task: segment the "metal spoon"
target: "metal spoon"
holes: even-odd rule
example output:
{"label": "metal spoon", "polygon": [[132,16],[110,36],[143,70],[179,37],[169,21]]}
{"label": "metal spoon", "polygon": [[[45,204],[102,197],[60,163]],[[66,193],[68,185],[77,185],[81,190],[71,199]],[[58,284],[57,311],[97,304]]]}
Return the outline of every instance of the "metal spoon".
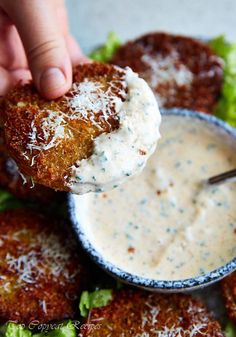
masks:
{"label": "metal spoon", "polygon": [[222,183],[236,181],[236,169],[232,169],[234,170],[228,171],[223,173],[212,177],[207,180],[207,183],[211,185],[220,184]]}

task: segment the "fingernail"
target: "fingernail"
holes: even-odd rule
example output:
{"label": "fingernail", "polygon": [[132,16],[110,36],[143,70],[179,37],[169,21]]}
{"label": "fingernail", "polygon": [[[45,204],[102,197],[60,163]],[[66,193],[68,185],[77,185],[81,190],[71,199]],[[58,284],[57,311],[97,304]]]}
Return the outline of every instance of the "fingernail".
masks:
{"label": "fingernail", "polygon": [[64,86],[66,82],[66,79],[62,71],[58,68],[54,67],[55,68],[49,68],[45,71],[43,73],[41,76],[40,81],[40,88],[38,89],[44,93],[51,92],[60,88]]}

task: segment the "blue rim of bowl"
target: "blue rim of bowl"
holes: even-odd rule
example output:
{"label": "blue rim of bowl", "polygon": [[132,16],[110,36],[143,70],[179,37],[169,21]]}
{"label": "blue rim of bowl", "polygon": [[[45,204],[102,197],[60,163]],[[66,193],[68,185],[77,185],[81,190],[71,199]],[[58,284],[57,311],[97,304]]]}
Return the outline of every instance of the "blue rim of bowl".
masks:
{"label": "blue rim of bowl", "polygon": [[[95,249],[83,231],[76,216],[76,209],[73,194],[69,193],[68,196],[68,203],[69,213],[73,228],[83,248],[97,265],[114,277],[128,284],[154,291],[169,292],[174,292],[197,289],[211,284],[221,279],[236,269],[236,257],[224,265],[212,271],[199,276],[180,280],[156,280],[135,275],[124,271],[103,258],[101,254]],[[205,121],[210,124],[214,125],[231,136],[236,139],[236,128],[231,127],[231,126],[218,118],[208,114],[197,112],[185,109],[174,108],[172,109],[162,109],[160,113],[164,116],[173,115],[193,118]]]}

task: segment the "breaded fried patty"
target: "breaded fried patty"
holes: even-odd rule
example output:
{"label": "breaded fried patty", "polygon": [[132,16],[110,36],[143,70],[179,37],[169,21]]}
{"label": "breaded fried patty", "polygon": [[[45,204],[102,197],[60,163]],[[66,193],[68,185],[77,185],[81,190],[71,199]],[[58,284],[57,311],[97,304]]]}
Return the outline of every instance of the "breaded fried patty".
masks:
{"label": "breaded fried patty", "polygon": [[200,42],[191,38],[163,33],[150,33],[127,43],[120,47],[110,62],[116,64],[122,67],[129,66],[143,78],[147,81],[155,93],[160,107],[170,108],[175,107],[181,107],[203,112],[212,113],[215,104],[220,93],[223,73],[222,66],[222,62],[205,43]]}
{"label": "breaded fried patty", "polygon": [[30,200],[37,201],[45,203],[57,200],[61,200],[63,197],[63,193],[59,192],[55,192],[54,190],[38,184],[34,184],[30,179],[22,175],[19,170],[14,160],[8,156],[6,147],[4,143],[1,127],[0,130],[0,187],[5,189],[14,195],[19,198]]}
{"label": "breaded fried patty", "polygon": [[[124,78],[124,73],[110,66],[93,65],[88,65],[78,66],[74,74],[74,83],[72,88],[67,95],[53,101],[47,101],[39,96],[32,84],[18,87],[14,90],[6,97],[3,114],[4,123],[5,137],[10,153],[17,163],[23,173],[30,177],[35,181],[58,190],[65,190],[69,191],[69,187],[67,187],[69,171],[71,167],[75,162],[89,157],[93,151],[93,139],[105,132],[110,132],[119,127],[119,121],[114,110],[114,103],[108,104],[110,114],[105,115],[102,110],[102,106],[97,108],[97,113],[93,114],[92,110],[97,102],[93,102],[91,97],[86,97],[83,94],[95,95],[96,90],[100,90],[101,95],[108,91],[109,86],[110,96],[119,96],[123,101],[125,93],[122,82]],[[80,93],[82,98],[80,103],[82,107],[79,112],[79,116],[77,116],[76,94]],[[84,106],[88,107],[90,104],[91,110],[84,108]]]}
{"label": "breaded fried patty", "polygon": [[225,301],[225,303],[228,314],[230,318],[236,322],[236,272],[234,272],[222,280],[222,286],[223,294]]}
{"label": "breaded fried patty", "polygon": [[47,101],[38,95],[32,84],[19,87],[9,93],[4,102],[3,117],[5,138],[10,154],[16,162],[22,173],[32,178],[35,182],[57,190],[70,191],[78,194],[105,189],[110,189],[128,177],[140,171],[144,166],[149,156],[153,153],[159,134],[160,115],[157,104],[151,90],[145,82],[129,69],[124,70],[114,66],[94,63],[81,65],[75,69],[72,89],[64,96],[54,101]]}
{"label": "breaded fried patty", "polygon": [[200,337],[204,336],[209,337],[223,337],[224,335],[218,322],[213,319],[201,302],[186,295],[179,295],[175,294],[167,295],[135,290],[122,290],[122,291],[114,293],[112,302],[105,307],[97,308],[91,310],[87,320],[87,325],[82,326],[80,336],[99,337],[119,337],[123,336],[128,337],[158,337],[156,336],[178,337],[183,336]]}
{"label": "breaded fried patty", "polygon": [[1,213],[0,214],[0,321],[4,322],[10,320],[28,324],[33,320],[40,322],[47,322],[53,320],[59,320],[73,317],[75,308],[75,301],[80,294],[81,288],[85,280],[86,273],[86,269],[83,263],[82,255],[78,252],[78,248],[74,241],[62,227],[60,223],[28,209],[20,209]]}

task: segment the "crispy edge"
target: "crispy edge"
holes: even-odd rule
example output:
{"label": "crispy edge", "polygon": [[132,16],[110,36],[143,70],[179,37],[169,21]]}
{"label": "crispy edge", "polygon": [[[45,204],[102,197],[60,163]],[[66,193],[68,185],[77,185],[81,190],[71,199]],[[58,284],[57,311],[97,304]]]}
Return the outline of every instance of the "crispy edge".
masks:
{"label": "crispy edge", "polygon": [[[5,139],[10,154],[16,161],[21,171],[26,175],[33,178],[35,182],[58,190],[69,191],[67,180],[70,175],[71,166],[78,160],[85,159],[91,155],[93,150],[93,139],[102,133],[112,131],[118,127],[116,115],[109,123],[103,123],[98,127],[86,122],[79,120],[76,126],[75,121],[71,122],[73,124],[70,130],[73,134],[71,140],[65,139],[55,148],[45,151],[28,153],[27,148],[28,136],[30,132],[31,124],[37,114],[45,108],[60,111],[62,106],[65,113],[69,110],[65,103],[65,96],[57,100],[51,101],[43,100],[37,93],[32,84],[28,85],[17,87],[7,95],[4,103],[5,105],[3,116],[5,128]],[[113,66],[94,63],[96,64],[88,64],[77,67],[74,72],[74,80],[79,82],[86,78],[96,78],[104,77],[108,84],[112,78],[116,79],[124,76],[124,72]],[[19,101],[24,102],[23,106],[16,106]],[[73,129],[81,131],[73,133]],[[100,120],[99,116],[96,117]]]}
{"label": "crispy edge", "polygon": [[[211,315],[200,301],[188,295],[178,294],[172,294],[168,295],[129,289],[114,293],[112,302],[105,307],[91,309],[88,317],[85,323],[85,327],[81,332],[81,336],[100,337],[100,336],[107,337],[112,333],[112,337],[117,337],[121,336],[122,332],[127,334],[127,336],[140,336],[144,333],[151,337],[157,336],[154,330],[162,330],[166,326],[171,329],[174,326],[181,327],[186,330],[195,324],[200,323],[206,325],[195,337],[199,337],[203,335],[214,337],[223,337],[224,335],[218,322]],[[147,317],[146,324],[142,319],[142,315],[146,312]],[[156,315],[153,320],[153,313],[156,313]],[[96,325],[101,325],[95,329]],[[141,325],[144,322],[144,326]]]}
{"label": "crispy edge", "polygon": [[[12,275],[9,270],[4,268],[4,264],[0,264],[1,272],[1,278],[5,283],[9,280],[11,289],[13,289],[10,293],[6,291],[4,297],[4,290],[0,296],[0,321],[5,322],[11,320],[21,323],[28,324],[35,320],[42,324],[54,320],[60,320],[68,318],[73,318],[75,311],[76,299],[79,295],[87,279],[87,270],[83,253],[72,248],[71,251],[71,261],[67,264],[72,276],[77,269],[79,272],[72,281],[64,282],[59,275],[56,282],[52,279],[48,273],[48,279],[39,278],[39,283],[34,284],[26,283],[19,288],[14,288],[14,282],[17,287],[17,281],[18,277],[16,273]],[[4,234],[13,235],[17,231],[23,228],[27,228],[27,243],[30,244],[31,237],[38,235],[41,231],[46,230],[46,233],[54,233],[59,236],[61,243],[66,237],[67,231],[60,226],[59,222],[53,220],[42,214],[29,209],[20,209],[0,213],[0,237]],[[10,253],[16,255],[22,248],[22,252],[30,251],[25,241],[18,242],[14,249],[11,244]],[[9,252],[9,247],[0,246],[2,258]]]}

